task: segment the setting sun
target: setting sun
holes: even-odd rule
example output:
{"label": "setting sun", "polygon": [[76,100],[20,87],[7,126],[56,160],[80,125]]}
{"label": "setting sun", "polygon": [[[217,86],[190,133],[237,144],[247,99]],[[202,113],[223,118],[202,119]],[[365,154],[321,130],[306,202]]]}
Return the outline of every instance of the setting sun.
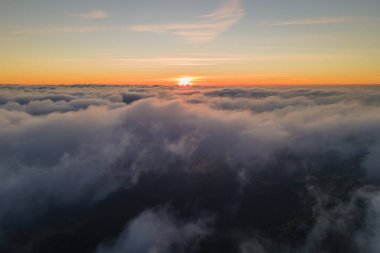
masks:
{"label": "setting sun", "polygon": [[193,85],[193,83],[194,79],[191,77],[182,77],[177,79],[179,87],[180,86],[189,86]]}

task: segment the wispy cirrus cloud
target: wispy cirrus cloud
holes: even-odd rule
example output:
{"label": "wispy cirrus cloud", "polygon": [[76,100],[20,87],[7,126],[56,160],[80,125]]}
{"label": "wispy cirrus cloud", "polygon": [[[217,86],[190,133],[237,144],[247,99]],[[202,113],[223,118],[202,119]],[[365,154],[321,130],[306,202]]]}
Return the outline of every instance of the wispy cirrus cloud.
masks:
{"label": "wispy cirrus cloud", "polygon": [[40,34],[59,33],[79,33],[98,32],[112,29],[106,26],[59,26],[57,27],[36,27],[26,28],[18,30],[12,31],[13,34]]}
{"label": "wispy cirrus cloud", "polygon": [[[83,25],[72,25],[70,26],[61,26],[39,27],[30,27],[12,31],[11,33],[16,34],[36,34],[57,33],[82,33],[95,32],[99,32],[107,30],[117,30],[121,28],[118,26]],[[96,9],[87,12],[76,14],[70,15],[84,20],[91,20],[104,19],[110,16],[105,10]]]}
{"label": "wispy cirrus cloud", "polygon": [[133,64],[137,65],[142,64],[144,65],[149,64],[159,65],[174,66],[205,66],[222,64],[237,63],[246,60],[245,58],[237,56],[222,56],[218,57],[171,57],[173,58],[168,57],[146,58],[127,58],[113,59],[112,61],[118,64]]}
{"label": "wispy cirrus cloud", "polygon": [[[191,42],[204,43],[212,41],[239,21],[244,16],[244,11],[241,5],[241,0],[228,0],[218,8],[208,14],[197,17],[197,21],[185,23],[174,23],[152,24],[133,25],[128,27],[121,25],[95,26],[97,25],[81,26],[78,25],[74,26],[36,27],[32,27],[13,31],[11,32],[15,34],[35,34],[58,33],[76,33],[97,32],[114,30],[112,31],[123,31],[127,30],[137,32],[148,32],[155,33],[172,34],[180,36]],[[93,10],[85,13],[77,14],[72,15],[82,19],[88,20],[103,19],[109,17],[108,13],[102,10]]]}
{"label": "wispy cirrus cloud", "polygon": [[281,20],[277,20],[269,22],[262,23],[261,25],[268,26],[284,26],[305,25],[315,25],[334,24],[338,24],[351,23],[357,20],[356,18],[350,17],[316,17],[318,18],[313,18],[295,19]]}
{"label": "wispy cirrus cloud", "polygon": [[241,5],[241,0],[229,0],[215,10],[205,15],[198,17],[198,20],[194,22],[184,23],[149,24],[136,25],[130,26],[130,31],[141,32],[147,32],[169,34],[179,35],[189,41],[201,43],[209,42],[217,38],[222,33],[226,31],[240,20],[244,14],[244,11]]}
{"label": "wispy cirrus cloud", "polygon": [[99,9],[96,9],[86,12],[72,15],[82,19],[90,20],[99,19],[104,19],[108,17],[109,17],[109,15],[106,11]]}

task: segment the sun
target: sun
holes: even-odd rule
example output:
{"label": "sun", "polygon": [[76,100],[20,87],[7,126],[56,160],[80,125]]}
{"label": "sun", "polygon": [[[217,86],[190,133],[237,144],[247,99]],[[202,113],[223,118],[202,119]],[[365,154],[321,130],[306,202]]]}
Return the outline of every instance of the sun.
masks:
{"label": "sun", "polygon": [[193,84],[194,79],[191,77],[180,77],[182,78],[177,78],[178,84],[180,86],[192,86]]}

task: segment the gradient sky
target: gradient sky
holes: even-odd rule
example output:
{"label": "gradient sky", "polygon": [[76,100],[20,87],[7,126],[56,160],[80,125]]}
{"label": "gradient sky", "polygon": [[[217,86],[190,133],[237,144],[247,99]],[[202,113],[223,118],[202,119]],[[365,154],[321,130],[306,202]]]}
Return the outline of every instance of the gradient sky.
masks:
{"label": "gradient sky", "polygon": [[0,84],[72,84],[76,83],[143,84],[166,84],[175,83],[175,78],[183,76],[194,76],[198,84],[380,84],[380,0],[155,0],[80,0],[0,0]]}

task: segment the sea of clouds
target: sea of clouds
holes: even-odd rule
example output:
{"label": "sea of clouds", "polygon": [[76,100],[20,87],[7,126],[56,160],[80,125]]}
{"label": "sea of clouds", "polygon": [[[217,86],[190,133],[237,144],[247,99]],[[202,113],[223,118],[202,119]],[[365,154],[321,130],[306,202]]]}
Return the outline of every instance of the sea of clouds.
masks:
{"label": "sea of clouds", "polygon": [[185,88],[158,86],[103,86],[80,85],[76,86],[0,86],[0,252],[22,252],[167,253],[196,252],[271,253],[341,252],[378,253],[380,249],[380,88],[367,86],[357,87],[189,87]]}

